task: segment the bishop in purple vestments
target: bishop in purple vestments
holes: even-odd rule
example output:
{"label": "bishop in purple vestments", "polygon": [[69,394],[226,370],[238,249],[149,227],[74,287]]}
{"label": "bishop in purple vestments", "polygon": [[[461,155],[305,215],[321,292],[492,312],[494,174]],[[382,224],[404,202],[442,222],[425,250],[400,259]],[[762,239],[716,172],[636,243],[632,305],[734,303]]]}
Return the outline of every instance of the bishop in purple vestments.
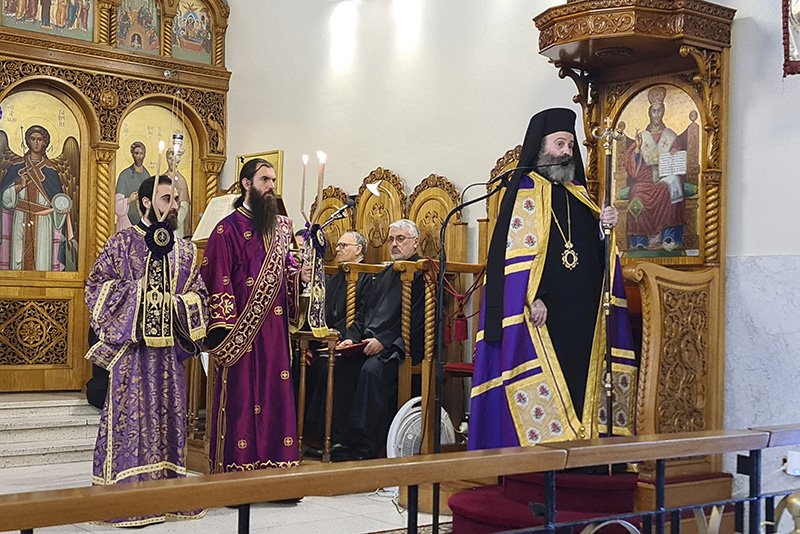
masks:
{"label": "bishop in purple vestments", "polygon": [[277,214],[277,203],[274,195],[275,171],[267,161],[256,158],[243,165],[239,178],[242,194],[236,202],[236,210],[218,224],[208,241],[201,269],[203,278],[209,289],[209,353],[218,367],[215,380],[213,406],[208,416],[211,430],[210,463],[212,473],[294,466],[298,465],[297,434],[289,341],[289,326],[298,322],[301,274],[305,281],[310,280],[310,271],[299,269],[290,252],[292,224],[290,219]]}
{"label": "bishop in purple vestments", "polygon": [[613,228],[619,217],[614,207],[597,207],[589,196],[579,150],[575,149],[575,112],[557,107],[536,114],[531,120],[517,168],[502,200],[488,256],[487,273],[475,352],[475,369],[471,399],[469,449],[480,449],[533,445],[544,442],[594,438],[606,433],[610,419],[614,435],[631,435],[634,430],[635,385],[637,373],[622,277],[618,262],[611,263],[610,335],[613,378],[613,414],[606,413],[605,393],[602,383],[605,361],[605,317],[601,303],[604,265],[603,224]]}
{"label": "bishop in purple vestments", "polygon": [[[102,485],[185,477],[186,411],[186,385],[184,360],[199,353],[200,342],[206,335],[207,313],[207,292],[196,264],[196,246],[182,239],[176,239],[170,253],[160,258],[150,253],[145,237],[151,219],[155,220],[150,210],[138,225],[124,229],[110,238],[97,258],[86,283],[85,297],[91,316],[91,324],[99,339],[87,353],[86,358],[109,371],[108,395],[103,409],[94,457],[93,484]],[[204,510],[137,517],[108,521],[112,526],[140,526],[161,522],[169,517],[183,519],[202,517]],[[156,194],[156,205],[162,210],[168,210],[167,221],[177,223],[177,206],[169,178],[162,175]],[[151,208],[153,178],[147,178],[139,189],[139,201],[143,212]]]}

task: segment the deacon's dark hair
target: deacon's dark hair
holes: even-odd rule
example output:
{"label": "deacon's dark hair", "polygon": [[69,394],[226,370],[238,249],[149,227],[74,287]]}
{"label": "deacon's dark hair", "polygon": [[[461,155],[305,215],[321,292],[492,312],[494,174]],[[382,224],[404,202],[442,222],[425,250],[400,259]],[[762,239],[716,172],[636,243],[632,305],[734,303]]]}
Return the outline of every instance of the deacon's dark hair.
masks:
{"label": "deacon's dark hair", "polygon": [[247,161],[242,167],[239,174],[240,196],[234,203],[235,208],[242,207],[246,193],[243,183],[244,178],[252,181],[252,179],[261,167],[274,168],[272,164],[266,160],[261,158],[254,158]]}
{"label": "deacon's dark hair", "polygon": [[[140,213],[144,214],[147,211],[143,203],[144,198],[150,199],[152,205],[152,196],[154,181],[154,177],[150,176],[142,182],[138,190],[138,202]],[[169,176],[162,174],[159,178],[159,185],[163,184],[170,185],[173,183]]]}
{"label": "deacon's dark hair", "polygon": [[145,154],[146,152],[146,146],[140,141],[136,141],[131,144],[130,148],[130,152],[133,153],[136,148],[140,148]]}

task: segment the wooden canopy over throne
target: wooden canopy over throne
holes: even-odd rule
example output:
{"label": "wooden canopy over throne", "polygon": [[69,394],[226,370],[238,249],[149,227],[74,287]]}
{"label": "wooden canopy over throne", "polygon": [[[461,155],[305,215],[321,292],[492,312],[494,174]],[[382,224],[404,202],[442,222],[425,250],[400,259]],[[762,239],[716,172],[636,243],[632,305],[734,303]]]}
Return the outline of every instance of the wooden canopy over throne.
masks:
{"label": "wooden canopy over throne", "polygon": [[[72,272],[0,271],[0,391],[67,390],[82,389],[91,369],[83,357],[87,349],[88,316],[84,302],[84,283],[95,258],[115,228],[114,196],[117,176],[129,163],[116,160],[122,137],[122,122],[134,111],[148,106],[180,110],[178,118],[193,147],[191,166],[192,229],[208,199],[217,193],[219,173],[226,157],[226,101],[230,74],[224,66],[226,28],[229,10],[226,0],[200,0],[207,62],[179,59],[179,48],[190,44],[176,25],[176,19],[187,15],[180,0],[154,0],[156,14],[139,12],[152,34],[149,51],[125,49],[120,39],[123,7],[121,0],[79,2],[87,10],[78,12],[59,31],[46,29],[59,24],[59,20],[40,20],[36,12],[24,21],[30,30],[17,28],[15,14],[9,12],[5,1],[0,39],[0,102],[22,91],[42,92],[53,96],[75,115],[80,133],[79,201],[73,207],[79,233],[76,267]],[[4,124],[10,126],[11,110],[3,108]],[[153,126],[163,127],[165,140],[169,143],[169,124]],[[81,28],[82,37],[75,38],[76,28]],[[18,115],[15,119],[23,123],[27,118]],[[55,129],[58,118],[49,118]]]}
{"label": "wooden canopy over throne", "polygon": [[[609,125],[623,132],[612,148],[611,180],[612,198],[621,215],[616,231],[632,312],[642,311],[641,367],[636,419],[638,433],[665,433],[723,429],[725,225],[729,51],[734,10],[700,0],[571,0],[534,18],[539,34],[540,53],[549,58],[562,78],[570,78],[578,89],[574,100],[583,110],[588,190],[596,201],[604,198],[606,177],[605,149],[591,134]],[[683,216],[679,223],[682,241],[667,239],[667,229],[648,237],[637,236],[642,211],[648,203],[635,203],[636,188],[651,190],[670,180],[674,186],[664,205],[680,205]],[[713,475],[722,468],[720,457],[702,457],[667,463],[667,477],[698,476],[691,491],[695,503],[706,497],[730,496],[730,477]],[[684,153],[683,166],[671,171],[654,172],[641,186],[644,143],[635,139],[642,130],[658,132],[673,145],[662,149],[658,167],[669,166],[669,155]],[[680,497],[679,483],[668,486],[667,501]],[[643,466],[641,488],[647,489],[652,466]],[[652,492],[643,491],[639,506],[653,506]],[[502,168],[515,158],[512,152],[497,164]],[[662,112],[663,124],[652,116]]]}

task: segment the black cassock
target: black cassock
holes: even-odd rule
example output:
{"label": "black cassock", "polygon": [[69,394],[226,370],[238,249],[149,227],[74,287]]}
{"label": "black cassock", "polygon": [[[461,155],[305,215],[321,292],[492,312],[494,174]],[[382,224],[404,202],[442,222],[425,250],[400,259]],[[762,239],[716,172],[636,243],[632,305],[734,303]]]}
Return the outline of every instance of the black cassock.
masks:
{"label": "black cassock", "polygon": [[[357,371],[357,381],[346,426],[346,434],[339,433],[340,441],[354,448],[365,449],[375,456],[384,448],[389,427],[397,410],[398,374],[399,362],[406,357],[406,349],[401,334],[401,304],[402,286],[401,275],[390,264],[376,276],[373,291],[344,337],[357,343],[369,338],[377,338],[386,349],[374,356],[352,355],[339,359],[336,364],[337,369],[342,361],[352,359],[353,363],[344,364]],[[424,353],[424,280],[422,273],[416,273],[412,285],[411,316],[411,343],[410,356],[415,364],[422,360]],[[407,261],[415,261],[420,258],[416,254]]]}
{"label": "black cassock", "polygon": [[[307,373],[306,408],[304,431],[304,437],[313,441],[321,441],[324,437],[324,432],[328,362],[327,358],[315,358]],[[334,441],[338,441],[351,406],[360,364],[354,369],[350,369],[357,358],[338,358],[335,364],[334,389],[332,425],[333,430],[340,432],[334,434]],[[340,271],[330,276],[326,282],[326,323],[329,328],[336,329],[342,335],[346,329],[346,319],[347,283],[345,273]],[[368,273],[360,273],[356,285],[356,311],[361,310],[365,301],[372,294],[375,275]]]}
{"label": "black cassock", "polygon": [[[582,418],[582,413],[595,327],[601,296],[604,267],[604,249],[599,222],[590,209],[562,186],[554,184],[552,188],[552,209],[561,227],[560,231],[554,219],[551,224],[545,264],[537,293],[547,307],[547,327],[578,417]],[[570,226],[574,248],[578,256],[578,265],[573,269],[567,269],[561,261],[565,243],[561,231],[569,238]],[[569,201],[569,215],[566,209]]]}

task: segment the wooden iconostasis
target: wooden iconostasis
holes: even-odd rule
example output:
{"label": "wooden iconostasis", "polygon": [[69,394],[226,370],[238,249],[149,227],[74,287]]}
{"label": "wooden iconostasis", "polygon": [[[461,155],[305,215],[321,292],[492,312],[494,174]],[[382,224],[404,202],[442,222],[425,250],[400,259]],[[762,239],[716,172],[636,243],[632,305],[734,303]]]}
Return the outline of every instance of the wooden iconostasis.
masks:
{"label": "wooden iconostasis", "polygon": [[229,9],[226,0],[54,0],[47,11],[37,1],[4,0],[0,28],[0,322],[0,391],[80,390],[92,371],[83,357],[88,347],[88,314],[84,301],[84,283],[96,256],[114,230],[139,222],[139,213],[131,193],[146,176],[167,170],[176,158],[166,150],[159,154],[160,141],[171,147],[173,134],[183,134],[183,145],[175,167],[180,205],[180,234],[191,235],[209,198],[218,192],[218,176],[226,156],[226,102],[230,74],[224,66],[225,38]]}

